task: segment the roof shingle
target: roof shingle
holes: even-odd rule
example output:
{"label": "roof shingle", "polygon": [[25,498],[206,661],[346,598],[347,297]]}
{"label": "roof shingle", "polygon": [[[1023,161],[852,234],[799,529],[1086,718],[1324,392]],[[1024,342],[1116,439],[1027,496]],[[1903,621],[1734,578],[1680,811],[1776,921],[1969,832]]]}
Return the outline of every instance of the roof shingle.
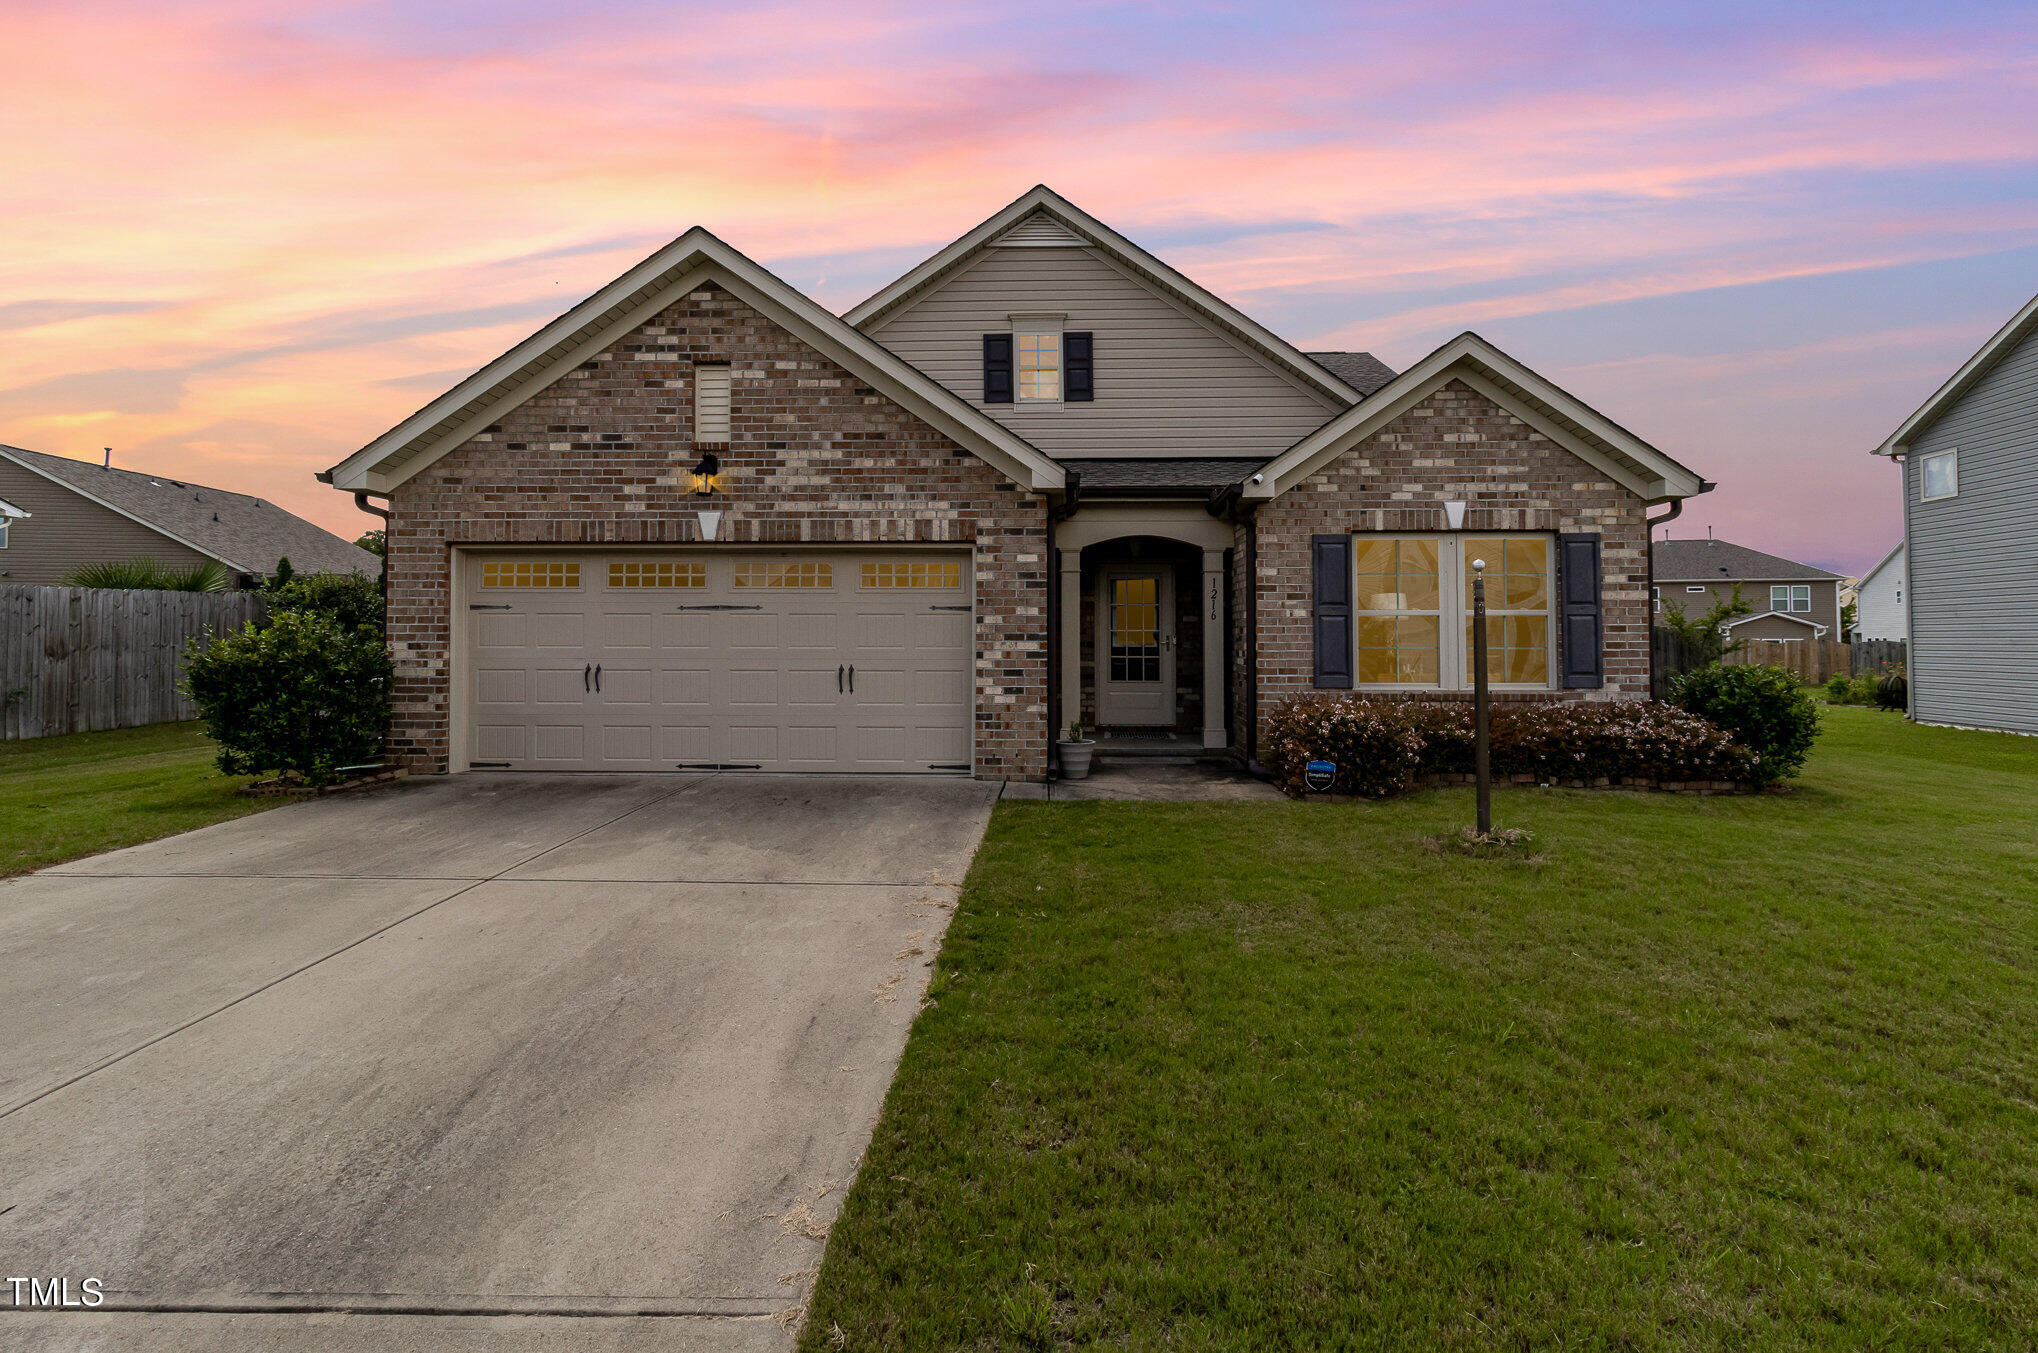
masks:
{"label": "roof shingle", "polygon": [[1365,396],[1369,396],[1393,380],[1396,374],[1392,369],[1368,352],[1336,351],[1320,351],[1303,354]]}
{"label": "roof shingle", "polygon": [[203,485],[1,445],[0,454],[184,542],[242,572],[274,573],[280,558],[287,556],[297,573],[329,572],[379,574],[382,562],[377,556],[265,500]]}
{"label": "roof shingle", "polygon": [[1750,580],[1754,581],[1839,579],[1840,575],[1722,540],[1674,539],[1658,541],[1654,546],[1654,575],[1660,581]]}

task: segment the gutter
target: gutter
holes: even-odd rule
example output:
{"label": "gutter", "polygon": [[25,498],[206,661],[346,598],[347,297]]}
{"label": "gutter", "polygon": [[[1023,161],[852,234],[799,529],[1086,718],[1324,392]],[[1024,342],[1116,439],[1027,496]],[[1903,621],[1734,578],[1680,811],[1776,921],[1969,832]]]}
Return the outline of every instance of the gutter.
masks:
{"label": "gutter", "polygon": [[[378,586],[385,603],[387,599],[389,566],[388,567],[389,525],[392,515],[389,510],[372,505],[368,500],[370,495],[364,491],[356,491],[353,496],[356,507],[365,513],[379,517],[385,522],[384,539],[383,566],[378,575]],[[320,480],[330,483],[330,472],[319,475]]]}

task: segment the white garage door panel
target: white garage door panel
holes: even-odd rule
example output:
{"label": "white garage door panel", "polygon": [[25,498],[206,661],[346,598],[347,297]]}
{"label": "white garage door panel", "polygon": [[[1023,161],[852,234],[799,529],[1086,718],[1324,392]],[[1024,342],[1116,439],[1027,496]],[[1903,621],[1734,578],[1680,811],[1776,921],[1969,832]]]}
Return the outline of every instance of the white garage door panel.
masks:
{"label": "white garage door panel", "polygon": [[[940,586],[949,570],[924,566],[930,555],[877,551],[474,555],[463,564],[468,614],[464,685],[469,764],[524,769],[646,771],[712,765],[773,771],[921,773],[966,770],[970,759],[973,680],[970,569],[958,555],[932,556],[957,567],[955,586]],[[550,562],[551,567],[502,567],[511,558]],[[484,586],[484,563],[499,561],[486,578],[513,586]],[[898,580],[934,582],[935,586],[877,586]],[[801,566],[759,569],[758,562]]]}

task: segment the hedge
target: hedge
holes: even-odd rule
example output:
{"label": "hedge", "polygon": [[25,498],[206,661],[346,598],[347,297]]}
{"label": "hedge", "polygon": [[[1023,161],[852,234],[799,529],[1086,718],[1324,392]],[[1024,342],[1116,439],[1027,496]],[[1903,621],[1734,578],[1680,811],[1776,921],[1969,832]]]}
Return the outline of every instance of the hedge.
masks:
{"label": "hedge", "polygon": [[[1646,780],[1675,783],[1697,781],[1750,783],[1758,779],[1756,757],[1709,721],[1662,701],[1502,703],[1491,712],[1491,767],[1496,779],[1530,774],[1539,781]],[[1333,762],[1338,768],[1332,792],[1378,798],[1408,790],[1425,776],[1470,773],[1474,768],[1474,709],[1466,702],[1398,701],[1324,695],[1299,697],[1273,710],[1260,751],[1277,784],[1291,793],[1302,793],[1305,764],[1313,758]]]}

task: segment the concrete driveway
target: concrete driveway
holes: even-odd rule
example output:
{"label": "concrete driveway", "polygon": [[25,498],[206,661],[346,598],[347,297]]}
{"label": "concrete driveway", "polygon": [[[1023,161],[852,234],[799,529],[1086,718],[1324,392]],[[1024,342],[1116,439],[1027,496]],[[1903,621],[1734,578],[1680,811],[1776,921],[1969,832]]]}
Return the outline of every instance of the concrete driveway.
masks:
{"label": "concrete driveway", "polygon": [[0,1291],[0,1348],[781,1348],[785,1318],[805,1300],[824,1237],[867,1141],[997,787],[962,780],[468,775],[310,802],[0,883],[0,1277],[101,1278],[107,1301],[97,1313],[25,1315]]}

